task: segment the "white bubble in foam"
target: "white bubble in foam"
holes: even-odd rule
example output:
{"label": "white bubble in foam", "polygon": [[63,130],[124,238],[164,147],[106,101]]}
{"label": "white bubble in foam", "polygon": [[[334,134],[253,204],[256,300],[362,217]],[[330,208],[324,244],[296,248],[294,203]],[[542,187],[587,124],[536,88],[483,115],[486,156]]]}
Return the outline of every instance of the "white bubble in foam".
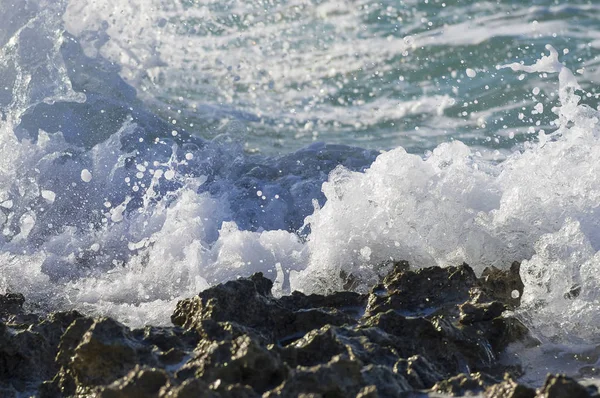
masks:
{"label": "white bubble in foam", "polygon": [[185,157],[187,161],[188,160],[192,160],[194,157],[195,156],[191,153],[186,153]]}
{"label": "white bubble in foam", "polygon": [[95,252],[98,252],[100,248],[100,244],[98,243],[93,243],[90,247],[91,250]]}
{"label": "white bubble in foam", "polygon": [[83,169],[80,176],[82,181],[89,183],[92,179],[92,173],[87,169]]}
{"label": "white bubble in foam", "polygon": [[41,192],[41,196],[47,201],[50,203],[52,203],[55,201],[56,197],[56,193],[50,190],[42,190]]}
{"label": "white bubble in foam", "polygon": [[476,77],[477,73],[474,69],[468,68],[467,67],[466,72],[467,76],[471,78],[472,78]]}
{"label": "white bubble in foam", "polygon": [[35,213],[31,212],[27,212],[22,216],[19,221],[20,227],[20,232],[15,239],[19,240],[20,239],[25,239],[29,235],[35,224],[36,220]]}
{"label": "white bubble in foam", "polygon": [[126,207],[130,200],[130,198],[127,198],[124,202],[110,210],[111,217],[111,221],[116,222],[114,223],[120,222],[123,220],[124,216],[124,212],[126,209]]}
{"label": "white bubble in foam", "polygon": [[540,92],[540,88],[538,87],[534,87],[534,90],[533,88],[532,92],[534,95],[538,95]]}
{"label": "white bubble in foam", "polygon": [[164,175],[165,179],[170,180],[171,180],[175,177],[175,173],[174,170],[170,169],[164,172]]}
{"label": "white bubble in foam", "polygon": [[370,260],[372,251],[370,247],[366,246],[361,249],[360,250],[360,254],[365,261],[369,261]]}

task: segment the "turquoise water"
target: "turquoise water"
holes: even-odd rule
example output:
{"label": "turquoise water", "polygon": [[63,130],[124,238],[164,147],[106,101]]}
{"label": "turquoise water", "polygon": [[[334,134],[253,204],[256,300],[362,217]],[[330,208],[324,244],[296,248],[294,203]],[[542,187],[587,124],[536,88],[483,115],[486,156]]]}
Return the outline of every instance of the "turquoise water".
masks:
{"label": "turquoise water", "polygon": [[[419,154],[449,140],[459,139],[472,146],[505,150],[532,138],[539,129],[552,130],[555,81],[539,75],[520,76],[509,71],[497,71],[495,66],[514,61],[532,62],[544,52],[544,45],[551,44],[564,54],[561,60],[577,73],[579,82],[591,95],[595,95],[600,51],[600,4],[592,1],[348,1],[333,0],[287,1],[154,1],[146,3],[97,1],[94,5],[74,6],[66,21],[80,29],[103,24],[110,40],[100,46],[99,52],[123,66],[122,75],[139,90],[155,112],[174,119],[192,133],[208,139],[224,133],[244,143],[247,150],[272,153],[292,152],[317,140],[383,150],[400,146]],[[544,113],[531,115],[534,105],[543,103]],[[595,96],[584,101],[595,108],[599,103]],[[466,75],[467,67],[477,72],[473,78]]]}

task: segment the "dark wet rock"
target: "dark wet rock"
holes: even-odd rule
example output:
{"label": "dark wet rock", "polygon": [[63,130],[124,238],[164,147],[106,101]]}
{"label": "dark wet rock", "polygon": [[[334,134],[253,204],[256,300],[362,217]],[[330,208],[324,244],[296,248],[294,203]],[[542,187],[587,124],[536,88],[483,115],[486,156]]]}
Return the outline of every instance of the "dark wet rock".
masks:
{"label": "dark wet rock", "polygon": [[393,372],[389,367],[378,365],[368,365],[362,368],[361,373],[365,384],[375,387],[378,395],[386,397],[395,396],[402,392],[412,391],[413,389],[407,380],[400,374]]}
{"label": "dark wet rock", "polygon": [[[0,322],[0,385],[23,392],[32,386],[38,385],[41,381],[51,379],[58,369],[54,359],[60,339],[70,323],[81,315],[76,312],[59,312],[53,314],[39,323],[28,325],[20,323],[14,324]],[[16,300],[10,299],[8,306],[15,310],[13,314],[18,311],[24,301],[17,295]],[[39,320],[36,316],[25,318]]]}
{"label": "dark wet rock", "polygon": [[18,391],[11,387],[5,387],[7,388],[1,387],[0,388],[0,397],[9,398],[17,398],[19,395]]}
{"label": "dark wet rock", "polygon": [[469,334],[458,328],[446,318],[436,318],[431,321],[424,318],[407,318],[391,310],[367,319],[361,328],[367,327],[380,329],[393,337],[393,345],[401,358],[407,358],[416,355],[422,355],[437,366],[444,374],[455,374],[468,370],[487,370],[495,359],[493,354],[489,348],[489,344],[477,334]]}
{"label": "dark wet rock", "polygon": [[335,356],[343,355],[354,358],[362,362],[383,365],[392,367],[398,358],[398,352],[394,345],[394,338],[376,329],[357,330],[349,327],[336,327],[328,325],[320,329],[311,331],[296,342],[280,350],[282,358],[292,367],[301,366],[313,366],[321,363],[325,363]]}
{"label": "dark wet rock", "polygon": [[233,340],[213,342],[202,347],[195,353],[195,357],[189,360],[176,374],[176,378],[184,380],[192,377],[197,378],[209,383],[219,380],[224,383],[229,384],[241,383],[250,387],[258,393],[262,393],[280,384],[286,377],[288,370],[277,353],[268,349],[248,336],[241,336]]}
{"label": "dark wet rock", "polygon": [[382,286],[378,287],[370,294],[366,311],[366,315],[374,315],[391,309],[409,315],[426,315],[442,308],[453,308],[456,304],[464,302],[470,298],[469,290],[478,283],[474,270],[466,264],[460,266],[443,268],[433,267],[420,269],[413,271],[398,267],[384,278]]}
{"label": "dark wet rock", "polygon": [[77,383],[86,386],[96,386],[109,383],[123,376],[140,363],[152,362],[149,350],[145,350],[131,335],[129,329],[112,319],[106,318],[95,321],[83,335],[70,360],[69,366]]}
{"label": "dark wet rock", "polygon": [[524,285],[520,277],[520,262],[513,262],[508,270],[501,270],[495,267],[487,267],[482,273],[479,284],[484,293],[492,300],[497,300],[502,302],[510,308],[515,308],[519,306],[522,294],[524,289]]}
{"label": "dark wet rock", "polygon": [[459,312],[459,323],[464,331],[477,334],[485,339],[496,354],[500,353],[506,348],[508,344],[518,341],[527,341],[527,345],[536,345],[540,343],[530,335],[528,330],[523,323],[512,315],[507,314],[505,311],[508,307],[505,303],[498,301],[485,301],[490,299],[479,287],[471,289],[471,300],[468,301],[458,306]]}
{"label": "dark wet rock", "polygon": [[186,380],[179,385],[168,387],[163,387],[159,395],[160,398],[219,398],[221,395],[210,389],[209,385],[200,379],[191,378]]}
{"label": "dark wet rock", "polygon": [[[294,308],[294,300],[288,300],[282,303],[271,295],[272,282],[259,273],[249,278],[243,278],[210,288],[190,299],[180,301],[172,317],[173,324],[187,328],[202,328],[202,321],[209,320],[236,323],[244,327],[251,328],[258,332],[273,342],[298,333],[304,333],[327,324],[335,325],[352,324],[357,322],[353,317],[334,307],[304,308],[297,308],[302,299],[309,303],[318,299],[307,297],[296,300],[296,308]],[[358,302],[357,295],[347,295],[351,304]],[[345,301],[338,299],[337,304]]]}
{"label": "dark wet rock", "polygon": [[490,386],[486,390],[484,394],[484,398],[582,398],[599,397],[597,386],[593,385],[584,386],[573,379],[564,375],[555,375],[549,374],[546,379],[544,385],[536,391],[532,388],[518,383],[509,377],[505,377],[503,382]]}
{"label": "dark wet rock", "polygon": [[317,365],[313,367],[304,367],[300,366],[293,370],[285,382],[274,389],[265,394],[265,398],[278,397],[288,397],[299,396],[302,394],[319,394],[319,396],[336,397],[345,397],[356,396],[365,384],[361,370],[361,366],[359,362],[351,360],[344,356],[335,356],[328,363]]}
{"label": "dark wet rock", "polygon": [[51,346],[37,333],[26,330],[18,330],[0,322],[0,382],[7,387],[22,391],[26,390],[29,384],[41,379],[42,380],[46,379],[51,376],[52,368],[52,357],[53,351]]}
{"label": "dark wet rock", "polygon": [[[380,266],[391,271],[367,296],[346,291],[325,295],[305,295],[299,292],[277,299],[271,295],[272,282],[259,274],[215,286],[179,303],[172,316],[175,326],[132,329],[110,318],[90,318],[74,311],[42,315],[29,313],[21,295],[0,295],[0,397],[37,395],[43,398],[68,396],[185,398],[326,397],[403,397],[480,394],[489,398],[572,397],[594,396],[593,390],[563,376],[550,376],[543,387],[537,392],[512,380],[521,371],[496,360],[509,343],[517,341],[525,345],[537,343],[525,326],[506,309],[514,306],[520,282],[517,263],[508,271],[489,268],[479,280],[468,265],[443,269],[435,267],[412,271],[404,261]],[[505,371],[512,375],[499,382]]]}
{"label": "dark wet rock", "polygon": [[292,367],[301,366],[314,366],[318,364],[327,362],[336,355],[345,354],[349,355],[350,343],[350,337],[345,335],[344,331],[329,325],[327,325],[322,328],[311,331],[293,343],[280,350],[282,356],[286,362]]}
{"label": "dark wet rock", "polygon": [[370,385],[372,386],[367,386],[362,388],[359,392],[356,397],[359,398],[375,398],[379,397],[378,391],[376,386]]}
{"label": "dark wet rock", "polygon": [[492,320],[491,325],[487,330],[485,336],[489,341],[492,347],[498,352],[503,350],[511,343],[519,341],[525,342],[530,346],[539,345],[539,341],[531,335],[526,326],[518,319],[513,316],[507,317],[499,317]]}
{"label": "dark wet rock", "polygon": [[412,389],[406,380],[400,375],[394,372],[388,367],[376,365],[368,365],[363,367],[359,361],[350,359],[345,355],[333,357],[329,362],[311,367],[300,366],[293,370],[285,382],[265,395],[265,397],[285,397],[308,396],[337,397],[364,396],[375,396],[392,397]]}
{"label": "dark wet rock", "polygon": [[478,394],[482,392],[487,388],[495,384],[499,381],[484,373],[477,373],[473,374],[460,374],[437,383],[430,389],[435,392],[453,395],[454,396],[463,396],[469,393],[474,394]]}
{"label": "dark wet rock", "polygon": [[485,398],[534,398],[537,392],[532,388],[519,384],[513,380],[509,377],[505,377],[505,380],[500,383],[490,386],[485,390],[484,395]]}
{"label": "dark wet rock", "polygon": [[497,301],[490,302],[480,304],[478,303],[466,302],[459,306],[460,315],[459,322],[463,324],[471,324],[484,321],[490,321],[501,316],[506,308],[505,304]]}
{"label": "dark wet rock", "polygon": [[336,309],[356,318],[360,317],[364,311],[367,302],[368,296],[349,291],[335,292],[327,296],[314,294],[306,295],[295,290],[291,295],[282,297],[278,300],[280,304],[292,311],[297,311],[309,309],[330,308]]}
{"label": "dark wet rock", "polygon": [[5,318],[11,315],[15,315],[23,313],[23,305],[25,302],[25,298],[22,294],[18,293],[9,293],[4,295],[0,295],[0,317]]}
{"label": "dark wet rock", "polygon": [[183,329],[191,332],[193,331],[195,336],[201,341],[213,341],[232,340],[240,336],[246,335],[250,336],[255,340],[265,344],[271,341],[261,333],[252,328],[246,327],[238,323],[232,322],[218,322],[210,319],[198,321],[192,329]]}
{"label": "dark wet rock", "polygon": [[161,390],[167,386],[169,382],[169,376],[164,370],[153,368],[143,368],[137,366],[122,378],[103,388],[96,394],[97,398],[158,398]]}
{"label": "dark wet rock", "polygon": [[79,318],[74,320],[62,336],[56,357],[56,363],[60,368],[52,380],[43,386],[47,396],[52,396],[59,392],[64,395],[71,395],[93,391],[98,387],[108,385],[124,377],[133,377],[136,373],[126,376],[140,365],[148,368],[166,369],[175,368],[186,359],[200,341],[200,337],[195,331],[176,328],[161,328],[151,327],[133,330],[109,318],[92,319],[88,318]]}
{"label": "dark wet rock", "polygon": [[589,390],[573,379],[563,375],[549,375],[546,379],[544,386],[538,390],[537,398],[588,398],[592,396]]}
{"label": "dark wet rock", "polygon": [[397,373],[403,375],[411,386],[415,389],[420,390],[429,389],[444,378],[443,374],[431,363],[424,357],[419,355],[416,355],[406,359],[403,358],[398,360],[393,369]]}

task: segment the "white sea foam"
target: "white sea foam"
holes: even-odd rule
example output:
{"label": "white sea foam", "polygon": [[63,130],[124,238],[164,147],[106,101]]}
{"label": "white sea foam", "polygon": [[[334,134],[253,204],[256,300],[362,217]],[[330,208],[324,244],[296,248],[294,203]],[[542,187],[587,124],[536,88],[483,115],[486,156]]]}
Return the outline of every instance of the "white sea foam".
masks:
{"label": "white sea foam", "polygon": [[[364,289],[386,270],[376,267],[390,260],[408,259],[414,266],[447,265],[468,262],[479,272],[486,266],[506,266],[514,260],[523,261],[523,276],[527,285],[523,299],[525,310],[530,305],[542,310],[529,321],[540,331],[556,336],[559,329],[568,336],[591,335],[593,326],[581,327],[569,317],[587,310],[582,300],[594,301],[594,259],[600,243],[599,218],[595,211],[599,200],[598,177],[597,113],[577,103],[574,78],[559,62],[553,51],[534,66],[510,65],[514,70],[559,72],[562,107],[556,106],[558,130],[499,164],[489,163],[460,141],[441,145],[425,158],[409,154],[401,148],[381,154],[364,173],[337,167],[322,188],[328,201],[305,220],[310,232],[302,241],[295,233],[282,230],[245,231],[230,219],[245,208],[232,209],[225,197],[197,191],[206,181],[205,177],[187,177],[176,172],[178,165],[191,160],[184,152],[179,159],[175,148],[168,159],[153,163],[153,176],[139,183],[135,181],[149,173],[150,164],[142,160],[133,166],[132,177],[122,178],[125,164],[119,141],[135,130],[135,124],[126,124],[120,132],[77,158],[58,164],[53,160],[67,147],[60,135],[41,134],[36,144],[12,140],[10,126],[4,127],[6,153],[25,160],[8,162],[2,178],[17,177],[17,192],[26,189],[20,182],[29,173],[36,183],[27,187],[47,198],[43,208],[29,207],[38,194],[2,192],[4,197],[17,205],[3,214],[5,230],[3,288],[21,291],[32,299],[44,300],[50,308],[80,307],[90,311],[116,315],[133,324],[169,319],[166,309],[178,299],[193,294],[214,283],[260,271],[278,282],[278,292],[296,289],[311,293],[342,289],[345,275],[351,274],[364,283],[357,289]],[[48,217],[45,207],[64,206],[61,195],[79,199],[83,205],[68,209],[77,222],[60,227],[61,216]],[[275,196],[277,185],[270,188],[258,179],[253,199],[275,207],[283,201]],[[178,181],[178,188],[167,195],[159,194],[162,181]],[[109,192],[122,191],[119,199],[90,195],[85,192]],[[564,298],[574,287],[582,286],[578,298]],[[137,191],[139,210],[127,210]],[[550,333],[550,319],[562,326]],[[90,210],[97,215],[95,222],[88,218]],[[548,248],[558,245],[558,255]],[[49,192],[58,192],[51,202]]]}

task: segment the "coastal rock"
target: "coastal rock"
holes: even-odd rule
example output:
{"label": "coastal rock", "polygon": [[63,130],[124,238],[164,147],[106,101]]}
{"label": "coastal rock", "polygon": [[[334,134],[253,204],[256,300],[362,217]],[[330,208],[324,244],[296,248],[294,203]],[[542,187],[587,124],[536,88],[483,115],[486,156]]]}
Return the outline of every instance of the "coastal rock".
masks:
{"label": "coastal rock", "polygon": [[523,385],[519,384],[509,377],[505,377],[504,381],[500,383],[490,386],[485,390],[484,395],[485,398],[534,398],[536,395],[536,391],[533,389]]}
{"label": "coastal rock", "polygon": [[[95,320],[88,318],[77,318],[62,335],[55,361],[60,368],[51,382],[46,382],[43,388],[47,396],[52,396],[59,392],[64,395],[71,395],[85,393],[104,385],[108,385],[123,377],[139,366],[162,369],[176,368],[194,349],[201,339],[195,331],[188,331],[178,328],[159,328],[151,327],[133,330],[109,318],[100,318]],[[128,377],[135,377],[136,372]]]}
{"label": "coastal rock", "polygon": [[[495,380],[506,372],[518,373],[518,369],[502,365],[497,358],[511,341],[536,344],[525,326],[506,310],[509,291],[512,299],[519,274],[515,265],[510,272],[491,269],[479,280],[468,265],[445,268],[434,267],[413,271],[403,261],[391,264],[392,271],[366,295],[342,291],[325,296],[295,293],[278,299],[271,295],[272,282],[259,274],[214,286],[189,299],[180,301],[172,316],[175,326],[132,329],[110,318],[90,318],[76,312],[53,313],[46,316],[26,313],[22,295],[0,296],[0,393],[4,396],[17,396],[34,391],[42,398],[69,396],[184,398],[291,397],[376,397],[482,394],[489,398],[501,397],[530,398],[537,392],[508,378]],[[590,396],[592,390],[562,376],[551,376],[537,393],[538,397]]]}
{"label": "coastal rock", "polygon": [[22,314],[23,312],[23,305],[25,302],[25,298],[22,294],[18,293],[9,293],[4,295],[0,295],[0,317],[5,320],[8,316]]}
{"label": "coastal rock", "polygon": [[360,327],[361,329],[366,327],[378,329],[392,336],[392,343],[400,358],[407,358],[416,355],[424,356],[445,374],[458,374],[468,369],[479,370],[487,370],[494,360],[493,353],[487,348],[488,343],[476,334],[469,334],[458,328],[448,318],[438,317],[431,320],[423,318],[407,318],[394,311],[390,310],[368,318]]}
{"label": "coastal rock", "polygon": [[351,360],[344,356],[335,356],[329,362],[311,367],[306,367],[300,366],[293,370],[285,382],[264,395],[265,398],[300,396],[304,394],[318,394],[319,396],[336,397],[345,397],[356,396],[365,383],[359,362]]}
{"label": "coastal rock", "polygon": [[109,383],[125,375],[138,364],[146,364],[154,361],[150,354],[149,350],[133,339],[128,328],[109,318],[104,318],[95,321],[83,335],[78,345],[74,350],[69,365],[77,384],[85,386],[96,386]]}
{"label": "coastal rock", "polygon": [[[61,336],[65,331],[70,323],[82,315],[74,311],[54,313],[41,322],[29,325],[22,323],[25,319],[38,320],[38,316],[25,316],[19,319],[19,323],[8,323],[0,322],[0,385],[18,391],[24,391],[43,380],[52,379],[58,368],[54,360]],[[21,308],[23,301],[20,295],[13,295],[7,300],[4,296],[4,310],[10,311],[12,315],[22,315]]]}
{"label": "coastal rock", "polygon": [[40,334],[27,330],[21,330],[13,328],[4,323],[0,323],[0,381],[5,388],[13,388],[18,391],[22,391],[26,390],[29,384],[41,379],[46,379],[52,376],[52,370],[53,366],[52,361],[53,348]]}
{"label": "coastal rock", "polygon": [[413,389],[408,381],[402,375],[392,371],[389,367],[378,365],[368,365],[362,368],[361,373],[367,388],[371,386],[375,387],[378,395],[379,396],[387,397],[396,396],[400,393],[405,392],[412,391]]}
{"label": "coastal rock", "polygon": [[459,322],[462,324],[470,325],[479,322],[490,321],[501,316],[506,309],[506,307],[503,303],[496,301],[484,303],[481,304],[470,302],[465,302],[459,306],[460,315]]}
{"label": "coastal rock", "polygon": [[573,379],[564,375],[548,375],[542,388],[538,390],[537,398],[588,398],[592,397],[590,391]]}
{"label": "coastal rock", "polygon": [[221,395],[210,389],[209,385],[200,379],[191,378],[184,381],[178,386],[163,387],[160,392],[159,397],[163,398],[219,398]]}
{"label": "coastal rock", "polygon": [[[212,287],[202,292],[197,296],[179,302],[171,319],[175,325],[187,328],[202,328],[202,320],[212,320],[218,322],[233,322],[262,334],[267,340],[274,342],[300,333],[304,333],[327,324],[335,325],[352,324],[356,323],[356,319],[334,307],[311,307],[319,302],[318,298],[307,296],[280,301],[271,296],[272,282],[259,273],[247,278],[242,278]],[[354,304],[359,300],[355,294],[341,296],[335,301],[337,305]],[[310,307],[301,307],[302,302]],[[347,297],[348,301],[343,299]]]}
{"label": "coastal rock", "polygon": [[434,313],[444,308],[451,311],[455,310],[455,305],[464,302],[470,298],[469,290],[477,284],[477,279],[473,269],[466,264],[460,266],[443,268],[432,267],[415,270],[409,270],[404,267],[395,267],[393,271],[385,277],[381,286],[375,288],[369,296],[366,312],[366,317],[390,310],[400,311],[406,315],[422,316]]}
{"label": "coastal rock", "polygon": [[590,398],[600,396],[598,389],[595,385],[584,386],[573,379],[564,375],[557,375],[549,374],[546,379],[544,385],[536,391],[536,390],[516,382],[511,378],[507,376],[503,382],[490,386],[485,390],[484,397],[487,398]]}
{"label": "coastal rock", "polygon": [[153,368],[143,368],[138,365],[124,377],[101,389],[97,395],[97,398],[132,398],[137,397],[158,398],[162,389],[169,383],[169,377],[164,370]]}
{"label": "coastal rock", "polygon": [[435,392],[447,394],[455,396],[463,396],[467,394],[478,394],[482,392],[487,388],[498,383],[497,380],[484,373],[477,373],[473,374],[460,374],[437,383],[430,389]]}
{"label": "coastal rock", "polygon": [[268,349],[248,336],[241,336],[235,339],[210,343],[195,352],[195,357],[189,360],[176,374],[177,379],[184,380],[192,377],[200,379],[208,383],[215,382],[219,379],[221,383],[230,384],[240,383],[250,387],[257,393],[262,393],[280,384],[287,377],[288,370],[276,352]]}
{"label": "coastal rock", "polygon": [[505,304],[511,309],[518,307],[524,290],[524,285],[520,276],[520,262],[513,262],[508,270],[502,270],[495,267],[489,267],[484,270],[479,281],[479,285],[485,294],[492,300],[498,300]]}
{"label": "coastal rock", "polygon": [[283,296],[278,300],[280,304],[292,311],[296,311],[304,309],[315,308],[333,308],[349,314],[353,314],[358,318],[361,314],[366,304],[368,296],[366,295],[348,291],[335,292],[329,295],[320,295],[316,294],[306,295],[298,291],[294,291],[288,296]]}
{"label": "coastal rock", "polygon": [[393,368],[394,372],[403,375],[414,389],[421,390],[429,389],[444,378],[443,374],[432,364],[424,357],[419,355],[416,355],[406,359],[399,359]]}
{"label": "coastal rock", "polygon": [[302,366],[308,367],[327,362],[332,358],[339,355],[351,357],[366,364],[377,364],[392,367],[398,357],[398,352],[394,345],[393,337],[376,329],[364,329],[358,330],[348,327],[338,327],[327,325],[320,329],[311,331],[292,344],[280,350],[284,359],[291,367]]}

